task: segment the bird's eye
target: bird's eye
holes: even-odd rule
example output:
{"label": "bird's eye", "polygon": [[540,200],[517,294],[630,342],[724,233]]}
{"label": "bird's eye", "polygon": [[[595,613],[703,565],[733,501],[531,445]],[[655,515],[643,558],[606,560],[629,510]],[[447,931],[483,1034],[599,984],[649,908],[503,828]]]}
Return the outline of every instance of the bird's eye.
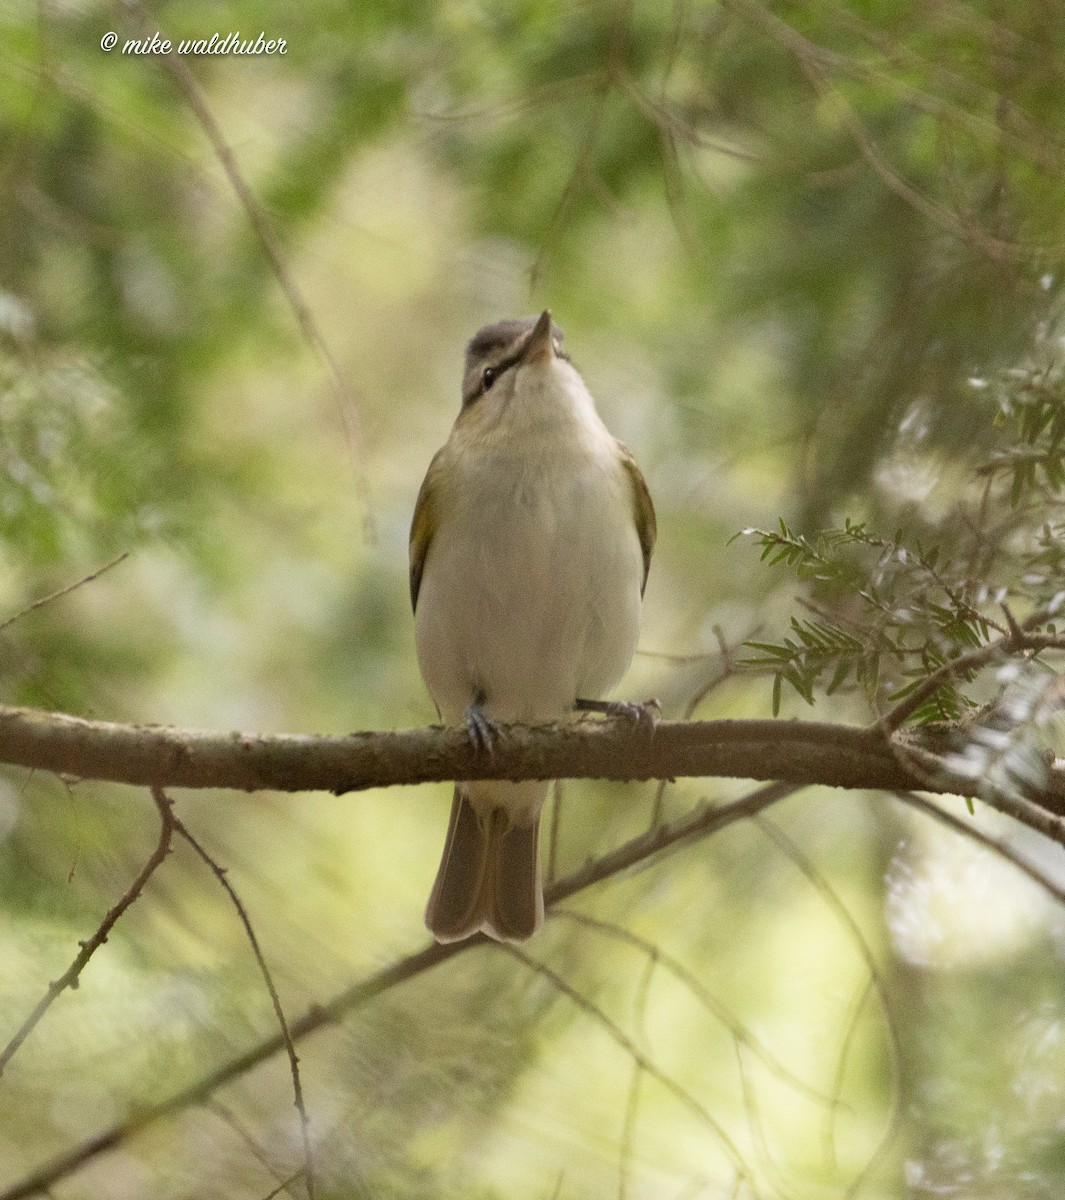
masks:
{"label": "bird's eye", "polygon": [[486,367],[483,372],[482,377],[482,386],[485,391],[489,390],[495,381],[498,373],[496,368],[492,367]]}

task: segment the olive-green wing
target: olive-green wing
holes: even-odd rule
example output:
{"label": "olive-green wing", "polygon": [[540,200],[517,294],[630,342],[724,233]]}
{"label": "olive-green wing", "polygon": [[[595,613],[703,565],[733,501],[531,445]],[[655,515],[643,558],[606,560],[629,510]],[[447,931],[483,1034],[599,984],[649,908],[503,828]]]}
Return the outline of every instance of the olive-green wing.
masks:
{"label": "olive-green wing", "polygon": [[657,534],[657,527],[654,506],[645,480],[632,454],[625,445],[618,442],[622,464],[632,484],[634,503],[634,516],[643,556],[644,569],[641,587],[641,596],[645,588],[650,565],[651,557]]}
{"label": "olive-green wing", "polygon": [[416,612],[417,603],[426,556],[433,536],[437,527],[437,501],[440,464],[442,451],[438,451],[430,463],[418,495],[412,520],[409,543],[409,582],[412,607]]}

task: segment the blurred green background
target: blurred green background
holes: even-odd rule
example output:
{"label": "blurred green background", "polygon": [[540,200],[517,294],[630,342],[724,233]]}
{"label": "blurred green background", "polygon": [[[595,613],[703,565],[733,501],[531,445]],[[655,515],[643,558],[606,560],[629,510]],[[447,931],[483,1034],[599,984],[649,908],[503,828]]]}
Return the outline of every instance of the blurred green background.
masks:
{"label": "blurred green background", "polygon": [[[732,533],[785,518],[806,531],[847,515],[886,522],[949,499],[956,461],[990,412],[968,381],[1013,363],[1057,301],[1065,204],[1065,7],[1056,0],[655,3],[166,3],[150,11],[87,0],[7,0],[0,15],[0,616],[130,552],[101,578],[0,630],[0,700],[122,721],[326,734],[427,724],[435,715],[416,673],[405,544],[418,483],[457,412],[463,345],[480,324],[550,306],[610,428],[635,451],[657,504],[659,529],[639,654],[622,691],[679,715],[722,670],[719,645],[784,629],[796,586]],[[975,845],[877,797],[808,790],[770,813],[776,829],[739,825],[574,901],[572,910],[631,931],[642,946],[570,918],[553,919],[528,950],[604,1011],[704,1115],[645,1073],[591,1014],[513,958],[481,948],[403,986],[300,1046],[323,1197],[729,1197],[1059,1197],[1065,1184],[1062,1021],[1065,920],[1040,889]],[[238,919],[209,873],[180,847],[0,1079],[0,1185],[273,1033],[274,1016]],[[223,865],[247,906],[290,1016],[426,941],[420,918],[443,840],[450,788],[429,786],[340,797],[177,793],[179,812]],[[0,1039],[5,1041],[135,875],[157,838],[147,793],[8,770],[0,780]],[[55,1187],[55,1197],[264,1197],[302,1161],[287,1066],[281,1057]],[[264,214],[265,228],[350,393],[346,414],[183,83],[159,57],[122,55],[124,39],[157,29],[174,39],[237,31],[287,39],[285,56],[189,58],[187,68]],[[647,827],[656,788],[564,784],[557,867],[565,873]],[[768,716],[770,685],[743,675],[710,689],[696,716]],[[688,780],[665,790],[666,816],[744,793],[739,783]],[[824,720],[868,720],[860,702],[844,695],[817,705]],[[1050,867],[1054,850],[1016,835],[1023,850]],[[978,807],[975,825],[997,836],[1011,831]],[[760,1058],[729,1026],[740,1023],[772,1056]],[[751,1174],[741,1183],[721,1130]],[[782,715],[810,713],[793,695]]]}

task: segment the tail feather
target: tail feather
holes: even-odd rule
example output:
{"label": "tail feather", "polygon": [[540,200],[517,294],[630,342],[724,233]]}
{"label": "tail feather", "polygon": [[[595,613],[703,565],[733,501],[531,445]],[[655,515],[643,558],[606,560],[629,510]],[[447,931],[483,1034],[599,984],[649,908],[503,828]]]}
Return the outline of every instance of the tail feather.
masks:
{"label": "tail feather", "polygon": [[478,819],[463,790],[455,786],[447,836],[440,865],[429,899],[425,915],[426,925],[439,942],[461,941],[478,930],[483,921],[480,903],[488,856],[488,841]]}
{"label": "tail feather", "polygon": [[501,941],[518,942],[526,940],[538,931],[543,921],[543,900],[538,851],[539,813],[529,825],[509,826],[504,809],[494,809],[491,815],[488,834],[489,850],[484,886],[485,932]]}
{"label": "tail feather", "polygon": [[456,786],[443,856],[426,910],[425,923],[439,942],[459,941],[481,930],[498,940],[514,942],[527,940],[540,928],[543,918],[543,900],[538,858],[539,812],[522,824],[513,824],[505,807],[492,807],[478,815],[465,789]]}

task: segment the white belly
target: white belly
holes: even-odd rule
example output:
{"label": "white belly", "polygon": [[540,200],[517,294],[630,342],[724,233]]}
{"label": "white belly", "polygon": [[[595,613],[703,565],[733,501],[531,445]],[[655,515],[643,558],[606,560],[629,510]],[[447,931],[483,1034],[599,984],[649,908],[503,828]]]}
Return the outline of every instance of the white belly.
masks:
{"label": "white belly", "polygon": [[619,464],[611,442],[567,443],[521,456],[497,453],[476,462],[465,461],[441,508],[448,516],[439,522],[425,559],[416,617],[416,646],[422,674],[445,722],[457,723],[478,692],[483,692],[485,713],[496,720],[537,722],[560,718],[571,710],[576,698],[597,698],[616,685],[628,667],[637,643],[643,566],[629,481]]}

